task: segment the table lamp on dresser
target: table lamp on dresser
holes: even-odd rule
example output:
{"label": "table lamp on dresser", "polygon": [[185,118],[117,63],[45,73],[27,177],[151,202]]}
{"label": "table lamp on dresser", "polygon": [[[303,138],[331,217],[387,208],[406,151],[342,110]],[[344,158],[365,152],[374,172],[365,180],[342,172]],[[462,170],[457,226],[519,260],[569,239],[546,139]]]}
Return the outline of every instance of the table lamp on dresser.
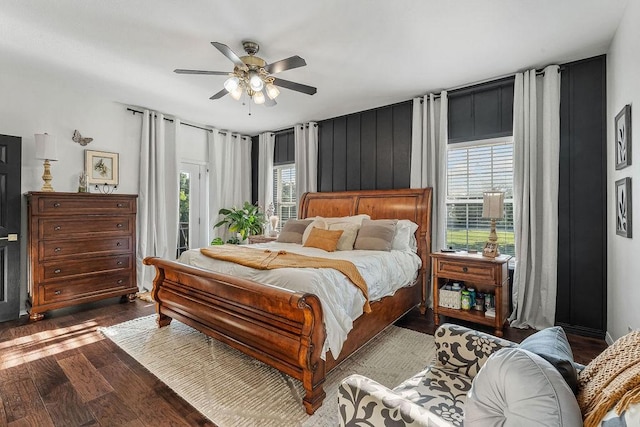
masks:
{"label": "table lamp on dresser", "polygon": [[44,183],[41,189],[44,192],[51,192],[55,191],[51,184],[52,178],[50,167],[50,161],[58,161],[57,155],[56,138],[46,133],[42,134],[35,134],[36,159],[44,160],[44,171],[42,177]]}
{"label": "table lamp on dresser", "polygon": [[483,193],[483,208],[482,217],[487,218],[491,220],[491,228],[488,240],[483,250],[483,256],[494,258],[500,255],[498,244],[498,239],[496,231],[496,220],[504,218],[504,192],[492,190]]}

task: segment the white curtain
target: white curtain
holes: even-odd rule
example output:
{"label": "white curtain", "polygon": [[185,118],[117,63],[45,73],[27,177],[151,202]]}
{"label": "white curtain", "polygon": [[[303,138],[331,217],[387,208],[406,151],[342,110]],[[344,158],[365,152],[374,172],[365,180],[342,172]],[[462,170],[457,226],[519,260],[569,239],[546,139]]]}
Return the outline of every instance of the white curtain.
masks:
{"label": "white curtain", "polygon": [[273,164],[275,140],[275,134],[271,132],[266,132],[259,135],[258,175],[258,205],[260,206],[266,211],[269,205],[273,200]]}
{"label": "white curtain", "polygon": [[294,126],[295,165],[296,169],[296,190],[297,200],[299,201],[303,193],[308,192],[317,192],[317,174],[318,152],[318,127],[316,122],[310,122],[306,124],[298,124]]}
{"label": "white curtain", "polygon": [[[179,211],[179,180],[177,142],[179,138],[180,120],[174,119],[173,125],[164,120],[164,115],[144,109],[142,120],[140,154],[138,212],[137,219],[138,238],[137,247],[137,276],[139,288],[150,290],[155,273],[155,268],[141,264],[144,258],[150,256],[175,259],[177,247]],[[171,129],[168,136],[166,130],[167,126]]]}
{"label": "white curtain", "polygon": [[219,220],[218,212],[222,208],[240,207],[247,201],[251,201],[251,138],[229,132],[222,132],[215,129],[209,134],[208,143],[209,177],[209,239],[220,237],[227,241],[228,236],[224,227],[212,228]]}
{"label": "white curtain", "polygon": [[530,327],[538,329],[553,326],[555,321],[557,274],[558,207],[560,104],[560,78],[557,64],[545,68],[543,76],[536,76],[536,70],[516,74],[514,93],[514,220],[516,257],[517,262],[514,274],[513,292],[514,310],[510,316],[511,326],[523,328]]}
{"label": "white curtain", "polygon": [[433,93],[413,100],[412,143],[410,181],[411,188],[433,187],[432,202],[432,250],[436,251],[445,247],[446,212],[447,151],[448,135],[448,96],[446,91],[442,91],[438,100]]}

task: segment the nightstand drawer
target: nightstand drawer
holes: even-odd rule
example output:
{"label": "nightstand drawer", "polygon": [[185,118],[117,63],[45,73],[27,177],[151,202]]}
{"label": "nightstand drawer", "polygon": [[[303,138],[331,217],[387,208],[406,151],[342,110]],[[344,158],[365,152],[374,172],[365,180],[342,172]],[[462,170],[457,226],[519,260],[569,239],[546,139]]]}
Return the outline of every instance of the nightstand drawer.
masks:
{"label": "nightstand drawer", "polygon": [[97,294],[134,287],[131,272],[126,272],[108,275],[102,275],[80,280],[65,281],[43,285],[40,287],[44,290],[40,293],[43,299],[42,303],[47,304],[55,302],[90,296]]}
{"label": "nightstand drawer", "polygon": [[471,277],[475,280],[484,280],[494,282],[495,280],[495,268],[491,265],[478,265],[471,263],[458,262],[439,259],[437,263],[437,274],[445,274],[453,277],[458,276],[463,279]]}
{"label": "nightstand drawer", "polygon": [[131,236],[125,236],[121,237],[103,237],[87,239],[64,240],[42,241],[39,242],[39,260],[48,260],[77,255],[81,255],[85,257],[93,255],[104,255],[122,253],[128,253],[133,251],[132,242],[133,240]]}
{"label": "nightstand drawer", "polygon": [[97,274],[105,272],[126,269],[131,269],[133,264],[133,255],[124,255],[122,256],[116,256],[93,258],[86,260],[68,261],[70,260],[62,260],[44,263],[41,277],[43,281],[57,280],[61,278],[66,278],[81,275],[86,275]]}
{"label": "nightstand drawer", "polygon": [[85,235],[89,233],[112,234],[129,234],[134,230],[135,224],[135,217],[131,215],[127,216],[87,216],[68,218],[43,218],[39,219],[40,239],[64,238],[76,235]]}

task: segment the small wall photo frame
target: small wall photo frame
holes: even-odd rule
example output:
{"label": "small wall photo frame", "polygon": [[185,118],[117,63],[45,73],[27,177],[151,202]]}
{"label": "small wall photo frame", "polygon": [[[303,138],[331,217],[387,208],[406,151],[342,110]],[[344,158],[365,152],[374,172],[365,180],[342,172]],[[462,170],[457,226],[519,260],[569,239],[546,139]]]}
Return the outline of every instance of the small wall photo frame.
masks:
{"label": "small wall photo frame", "polygon": [[616,181],[615,185],[616,205],[616,234],[624,237],[631,238],[632,236],[632,203],[631,180],[630,176]]}
{"label": "small wall photo frame", "polygon": [[632,136],[631,129],[631,105],[627,104],[623,108],[616,116],[614,124],[615,134],[615,164],[616,170],[622,169],[632,164],[631,163]]}
{"label": "small wall photo frame", "polygon": [[85,150],[85,172],[87,176],[87,183],[91,185],[93,184],[104,185],[112,185],[117,186],[119,183],[119,154],[115,153],[89,150]]}

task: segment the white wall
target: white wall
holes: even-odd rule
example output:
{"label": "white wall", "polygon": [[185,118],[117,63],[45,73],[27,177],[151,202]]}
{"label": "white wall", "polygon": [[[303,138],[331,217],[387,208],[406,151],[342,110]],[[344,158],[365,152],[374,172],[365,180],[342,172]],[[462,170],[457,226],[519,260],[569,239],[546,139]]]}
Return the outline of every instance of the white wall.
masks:
{"label": "white wall", "polygon": [[[52,162],[53,188],[59,192],[76,192],[78,187],[78,177],[84,168],[84,150],[87,149],[119,153],[120,166],[118,194],[138,194],[139,148],[141,115],[129,113],[124,105],[80,91],[73,87],[65,86],[40,70],[3,65],[0,80],[0,133],[22,137],[22,192],[39,191],[43,183],[41,177],[43,170],[42,160],[35,159],[35,149],[34,134],[46,132],[57,137],[58,161]],[[181,137],[186,143],[183,158],[194,160],[206,160],[206,131],[181,126]],[[26,270],[26,204],[23,198],[21,237],[21,291],[20,310],[24,312],[27,295]],[[85,137],[93,137],[93,141],[84,148],[71,140],[75,128]],[[166,135],[172,139],[173,134],[168,123]]]}
{"label": "white wall", "polygon": [[[628,327],[640,330],[640,311],[637,306],[640,299],[640,135],[640,102],[633,103],[640,100],[640,45],[640,1],[630,1],[610,48],[607,59],[607,95],[608,99],[607,114],[607,208],[608,259],[607,324],[608,333],[614,340],[628,332]],[[615,170],[613,124],[615,115],[627,104],[632,104],[632,130],[636,129],[632,138],[632,165],[622,170]],[[629,239],[615,234],[615,181],[625,177],[632,177],[632,210],[634,227],[633,238]]]}

